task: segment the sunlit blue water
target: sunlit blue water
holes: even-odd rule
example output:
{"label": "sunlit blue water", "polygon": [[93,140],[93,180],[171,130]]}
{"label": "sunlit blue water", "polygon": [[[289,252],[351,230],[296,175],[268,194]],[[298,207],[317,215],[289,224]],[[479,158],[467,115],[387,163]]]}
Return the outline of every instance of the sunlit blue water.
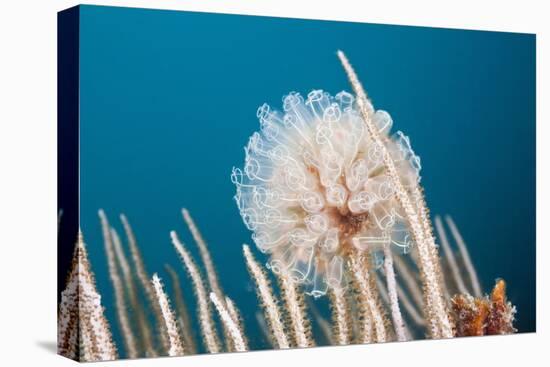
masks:
{"label": "sunlit blue water", "polygon": [[88,244],[90,257],[117,344],[122,347],[97,214],[98,208],[104,208],[114,226],[122,231],[117,214],[125,212],[134,227],[149,273],[158,272],[169,283],[163,266],[167,262],[179,271],[192,312],[195,302],[183,268],[170,243],[169,231],[175,229],[197,258],[198,253],[181,218],[180,208],[188,207],[208,241],[224,290],[235,300],[244,315],[247,332],[255,347],[265,347],[253,317],[258,304],[241,255],[241,243],[252,242],[232,198],[235,190],[229,178],[232,166],[242,166],[246,140],[259,127],[255,109],[265,101],[279,109],[282,96],[293,90],[306,94],[313,88],[322,88],[333,94],[350,87],[334,52],[340,48],[348,54],[375,105],[392,113],[395,127],[410,136],[415,150],[422,157],[422,180],[432,214],[451,214],[464,235],[486,291],[498,276],[508,280],[510,300],[518,306],[517,326],[521,332],[535,331],[535,39],[533,35],[271,18],[84,6],[81,10],[81,133],[81,226]]}

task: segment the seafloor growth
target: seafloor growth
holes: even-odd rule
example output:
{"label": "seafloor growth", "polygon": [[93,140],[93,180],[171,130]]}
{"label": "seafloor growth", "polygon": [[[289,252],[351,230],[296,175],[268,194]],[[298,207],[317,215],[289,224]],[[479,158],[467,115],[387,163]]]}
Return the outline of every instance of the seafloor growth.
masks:
{"label": "seafloor growth", "polygon": [[503,280],[497,280],[496,284],[490,296],[485,296],[480,298],[476,298],[468,294],[459,294],[454,296],[451,300],[455,323],[455,336],[470,336],[493,335],[509,334],[517,331],[513,326],[514,315],[516,311],[514,306],[506,300],[505,283]]}
{"label": "seafloor growth", "polygon": [[[268,267],[274,272],[266,272],[248,245],[243,246],[244,261],[255,284],[261,308],[255,312],[259,326],[273,348],[309,347],[322,344],[341,345],[432,338],[513,333],[515,308],[506,300],[504,281],[498,281],[491,295],[485,297],[464,241],[451,217],[445,218],[450,238],[440,217],[434,217],[439,247],[436,243],[420,182],[420,160],[413,152],[408,138],[400,132],[390,135],[392,121],[388,113],[373,108],[346,57],[340,51],[339,56],[356,95],[342,92],[333,97],[322,91],[312,91],[306,99],[294,92],[284,99],[282,114],[264,105],[258,110],[262,132],[253,134],[247,146],[244,170],[234,169],[232,179],[237,186],[237,204],[259,250],[269,255]],[[165,268],[172,283],[173,295],[167,293],[157,272],[151,277],[147,270],[128,219],[121,215],[127,247],[103,211],[99,211],[110,278],[113,286],[118,327],[121,334],[123,355],[129,358],[243,351],[257,348],[255,340],[247,336],[245,323],[235,302],[224,292],[206,243],[188,211],[183,209],[183,217],[199,249],[201,264],[196,261],[175,232],[171,232],[172,243],[192,284],[200,340],[195,333],[177,273],[169,267]],[[93,279],[81,237],[76,246],[74,263],[60,304],[58,349],[60,354],[85,361],[116,359],[117,354]],[[328,294],[332,321],[319,311],[308,294],[318,297]],[[456,243],[457,251],[453,250],[451,239]]]}

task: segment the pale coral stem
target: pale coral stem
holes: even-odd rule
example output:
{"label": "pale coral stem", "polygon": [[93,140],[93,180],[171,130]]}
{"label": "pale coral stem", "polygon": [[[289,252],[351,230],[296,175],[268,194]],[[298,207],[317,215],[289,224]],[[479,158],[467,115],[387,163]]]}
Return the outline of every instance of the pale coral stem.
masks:
{"label": "pale coral stem", "polygon": [[269,331],[267,323],[264,315],[265,314],[260,311],[256,311],[258,312],[255,312],[255,317],[261,331],[266,340],[269,344],[270,346],[274,348],[275,346],[273,342],[273,338]]}
{"label": "pale coral stem", "polygon": [[[382,300],[385,305],[389,307],[390,303],[389,295],[385,284],[382,279],[382,274],[377,273],[376,280],[377,287],[379,291]],[[407,302],[410,302],[410,299],[406,298],[406,294],[403,293],[403,290],[397,282],[396,289],[397,287],[397,292],[400,302],[403,306],[405,311],[409,312],[408,306],[413,306],[409,303],[407,306]],[[406,323],[404,329],[407,341],[412,339],[412,335],[410,330]],[[421,316],[417,313],[419,320],[418,326],[425,326],[425,323]],[[414,312],[418,312],[415,309]],[[416,323],[417,322],[413,320]]]}
{"label": "pale coral stem", "polygon": [[414,302],[419,309],[423,310],[423,305],[422,292],[420,287],[416,276],[405,262],[401,257],[395,257],[394,260],[395,267],[399,275],[410,294]]}
{"label": "pale coral stem", "polygon": [[349,61],[342,51],[338,51],[338,55],[357,97],[357,104],[370,136],[381,151],[384,164],[396,193],[397,199],[403,209],[409,225],[411,233],[418,247],[420,258],[420,269],[422,273],[428,301],[425,306],[429,309],[427,313],[430,319],[431,331],[432,336],[436,338],[440,337],[449,338],[453,336],[452,328],[447,313],[445,303],[440,286],[439,273],[440,275],[439,263],[435,261],[437,252],[433,238],[426,238],[427,221],[424,203],[419,200],[415,200],[415,206],[401,181],[394,162],[385,144],[381,138],[378,129],[372,120],[373,108],[356,74]]}
{"label": "pale coral stem", "polygon": [[219,353],[221,349],[219,341],[212,316],[211,309],[208,301],[206,288],[201,275],[191,256],[180,241],[175,231],[171,231],[170,234],[174,247],[180,256],[185,267],[193,283],[197,299],[198,307],[200,328],[205,342],[206,347],[209,353]]}
{"label": "pale coral stem", "polygon": [[346,345],[350,344],[352,332],[350,325],[350,316],[348,303],[346,297],[345,290],[341,287],[332,287],[330,293],[330,297],[332,309],[333,327],[333,338],[338,345]]}
{"label": "pale coral stem", "polygon": [[111,235],[116,257],[120,266],[126,287],[125,286],[127,292],[131,307],[136,318],[136,320],[142,340],[145,356],[150,357],[156,357],[156,352],[153,347],[152,336],[145,314],[138,300],[136,292],[136,287],[129,263],[122,247],[121,241],[117,231],[113,228],[111,228]]}
{"label": "pale coral stem", "polygon": [[426,322],[418,310],[413,304],[408,296],[401,286],[397,283],[397,293],[402,304],[405,310],[409,315],[414,323],[419,326],[425,326]]}
{"label": "pale coral stem", "polygon": [[[424,280],[428,278],[431,281],[424,281],[425,287],[428,291],[425,298],[426,300],[425,305],[433,311],[425,313],[434,315],[430,320],[432,325],[438,323],[439,331],[434,337],[445,338],[452,338],[454,335],[446,301],[449,300],[449,292],[443,278],[443,274],[440,267],[440,260],[437,249],[431,223],[429,218],[428,211],[423,192],[418,183],[412,190],[413,201],[415,202],[426,240],[426,246],[418,246],[419,262],[419,268]],[[434,281],[435,287],[428,288],[428,283]],[[428,277],[427,274],[432,274]]]}
{"label": "pale coral stem", "polygon": [[176,321],[167,296],[164,291],[160,280],[156,272],[153,276],[151,281],[155,292],[156,298],[163,316],[165,326],[164,330],[166,330],[169,343],[168,356],[179,356],[184,355],[184,347],[179,335]]}
{"label": "pale coral stem", "polygon": [[389,301],[394,329],[398,341],[406,341],[405,325],[401,313],[397,291],[397,286],[393,262],[393,256],[389,244],[384,247],[384,266],[387,288]]}
{"label": "pale coral stem", "polygon": [[[162,329],[164,325],[162,314],[155,297],[154,292],[150,283],[149,278],[141,253],[137,244],[136,238],[131,226],[127,218],[124,214],[120,214],[120,219],[123,225],[126,235],[132,260],[134,264],[137,278],[146,296],[147,300],[151,306],[156,323],[158,325],[163,349],[167,351],[169,347],[168,342],[165,336],[166,334]],[[155,350],[154,354],[157,354]]]}
{"label": "pale coral stem", "polygon": [[117,268],[115,256],[110,229],[109,223],[103,210],[98,211],[101,223],[108,266],[111,282],[113,286],[115,298],[115,303],[120,329],[122,334],[126,349],[129,358],[138,358],[138,353],[136,340],[132,330],[128,316],[126,303],[124,295],[124,287]]}
{"label": "pale coral stem", "polygon": [[[187,209],[183,208],[182,213],[184,219],[199,249],[199,253],[205,269],[208,282],[211,290],[215,292],[222,303],[225,302],[223,293],[216,271],[208,246],[201,233]],[[222,322],[222,326],[225,338],[225,343],[229,352],[234,350],[233,346],[231,342],[232,338],[231,339],[230,331],[226,328],[226,324]]]}
{"label": "pale coral stem", "polygon": [[443,249],[443,253],[451,270],[452,276],[453,274],[453,279],[458,289],[458,292],[462,294],[469,294],[468,290],[467,290],[457,263],[452,249],[448,240],[446,232],[444,228],[440,217],[435,215],[435,226]]}
{"label": "pale coral stem", "polygon": [[[360,337],[362,343],[383,342],[388,341],[385,323],[384,313],[380,305],[371,272],[368,256],[365,254],[361,254],[355,249],[350,257],[350,270],[355,281],[358,293],[357,298],[358,306],[362,315],[362,325],[360,325]],[[374,335],[371,334],[374,330]]]}
{"label": "pale coral stem", "polygon": [[195,223],[188,210],[184,208],[182,212],[183,217],[199,249],[199,252],[205,268],[208,281],[210,287],[220,298],[221,302],[223,302],[223,294],[212,259],[206,243],[201,233]]}
{"label": "pale coral stem", "polygon": [[245,333],[244,330],[244,323],[242,319],[239,311],[237,307],[233,301],[228,297],[226,295],[225,300],[225,302],[228,312],[239,328],[241,332],[245,344],[248,344],[247,338]]}
{"label": "pale coral stem", "polygon": [[289,316],[291,327],[297,347],[301,348],[314,346],[314,342],[311,333],[311,329],[308,318],[306,317],[304,300],[298,290],[297,285],[291,278],[289,274],[284,269],[277,275],[280,281],[280,286],[285,304],[285,309]]}
{"label": "pale coral stem", "polygon": [[239,352],[243,352],[248,350],[248,347],[243,336],[242,329],[241,331],[238,324],[230,314],[222,301],[217,297],[216,293],[212,292],[210,294],[210,298],[216,309],[222,321],[226,326],[229,331],[236,351]]}
{"label": "pale coral stem", "polygon": [[285,333],[280,310],[279,309],[277,300],[273,294],[268,280],[264,272],[254,258],[248,245],[243,245],[243,251],[249,271],[256,284],[257,292],[263,306],[265,315],[271,330],[271,333],[275,341],[278,348],[282,349],[291,347],[290,346],[287,335]]}
{"label": "pale coral stem", "polygon": [[322,332],[325,339],[329,345],[334,344],[333,339],[333,326],[328,320],[323,317],[317,308],[314,302],[314,298],[310,297],[307,300],[308,308],[317,324]]}
{"label": "pale coral stem", "polygon": [[226,296],[225,298],[225,302],[227,307],[227,309],[231,317],[235,322],[240,323],[239,319],[240,320],[241,319],[240,314],[236,307],[234,303],[230,298]]}
{"label": "pale coral stem", "polygon": [[196,354],[197,350],[195,341],[192,332],[192,326],[184,296],[181,287],[181,283],[178,275],[174,269],[170,265],[165,265],[165,268],[171,279],[176,313],[179,314],[179,319],[180,329],[183,339],[183,343],[185,346],[185,350],[187,354]]}
{"label": "pale coral stem", "polygon": [[471,282],[475,297],[482,297],[482,292],[481,287],[477,273],[473,264],[466,245],[464,240],[461,234],[451,216],[447,215],[445,219],[458,246],[462,259],[463,260]]}

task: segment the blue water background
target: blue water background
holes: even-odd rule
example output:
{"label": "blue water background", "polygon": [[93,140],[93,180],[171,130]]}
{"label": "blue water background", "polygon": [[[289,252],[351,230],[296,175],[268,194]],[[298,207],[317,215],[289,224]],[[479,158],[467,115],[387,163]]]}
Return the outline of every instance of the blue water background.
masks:
{"label": "blue water background", "polygon": [[489,290],[498,276],[507,280],[510,300],[517,306],[517,326],[520,332],[535,331],[535,35],[336,22],[104,7],[82,6],[81,11],[81,108],[80,153],[81,223],[99,288],[118,345],[122,347],[97,213],[103,207],[114,226],[122,232],[118,216],[123,211],[134,227],[149,273],[157,272],[171,286],[163,265],[167,263],[179,271],[194,319],[195,302],[187,277],[169,240],[169,230],[176,230],[198,260],[198,252],[182,220],[180,208],[188,207],[210,246],[224,290],[236,301],[244,316],[247,333],[256,347],[266,347],[254,318],[258,304],[242,258],[242,242],[251,243],[250,234],[242,222],[233,199],[235,189],[229,178],[232,166],[243,166],[244,146],[249,136],[259,128],[255,109],[265,101],[280,110],[282,97],[292,90],[305,94],[317,87],[334,94],[350,88],[335,53],[339,49],[346,51],[376,107],[389,111],[394,119],[394,128],[405,131],[422,160],[422,182],[432,214],[451,214],[462,232],[485,289]]}

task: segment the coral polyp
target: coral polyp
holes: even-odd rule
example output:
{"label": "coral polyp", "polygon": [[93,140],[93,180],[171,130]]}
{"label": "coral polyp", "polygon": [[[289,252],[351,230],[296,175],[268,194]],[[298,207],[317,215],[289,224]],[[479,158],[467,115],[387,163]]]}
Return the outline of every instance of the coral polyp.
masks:
{"label": "coral polyp", "polygon": [[[369,136],[353,95],[344,91],[332,96],[321,90],[313,90],[304,98],[298,93],[292,92],[283,98],[283,112],[273,110],[266,103],[257,110],[261,131],[253,133],[245,149],[245,164],[243,169],[233,168],[232,179],[237,191],[235,197],[242,217],[249,230],[253,231],[253,240],[262,252],[270,254],[269,266],[276,273],[287,271],[294,280],[305,285],[308,293],[318,297],[325,294],[329,287],[338,287],[346,284],[343,268],[346,258],[354,248],[361,251],[382,249],[391,243],[406,250],[412,245],[401,208],[395,197],[394,188],[387,173],[379,144]],[[407,189],[415,187],[419,181],[420,160],[413,152],[408,137],[399,131],[391,136],[392,118],[385,110],[372,111],[373,120],[394,161]]]}

